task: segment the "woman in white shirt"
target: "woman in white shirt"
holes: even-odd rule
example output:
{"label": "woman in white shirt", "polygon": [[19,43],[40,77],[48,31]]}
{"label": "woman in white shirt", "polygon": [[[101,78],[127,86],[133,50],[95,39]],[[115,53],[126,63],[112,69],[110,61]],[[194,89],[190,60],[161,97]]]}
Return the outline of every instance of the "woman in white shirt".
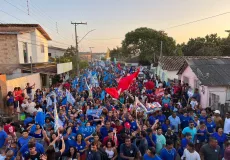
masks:
{"label": "woman in white shirt", "polygon": [[192,143],[188,143],[187,147],[184,151],[183,156],[182,155],[181,160],[201,160],[199,155],[195,150],[195,145]]}

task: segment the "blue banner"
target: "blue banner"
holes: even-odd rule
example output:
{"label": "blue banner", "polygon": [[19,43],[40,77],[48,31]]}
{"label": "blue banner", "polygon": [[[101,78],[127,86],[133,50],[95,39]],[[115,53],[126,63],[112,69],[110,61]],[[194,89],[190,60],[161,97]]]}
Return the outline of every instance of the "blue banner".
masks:
{"label": "blue banner", "polygon": [[82,126],[78,128],[78,133],[81,133],[85,138],[89,136],[95,132],[96,127],[92,126],[88,126],[86,127]]}
{"label": "blue banner", "polygon": [[100,109],[88,109],[86,113],[86,115],[88,115],[99,118],[101,116],[102,110]]}

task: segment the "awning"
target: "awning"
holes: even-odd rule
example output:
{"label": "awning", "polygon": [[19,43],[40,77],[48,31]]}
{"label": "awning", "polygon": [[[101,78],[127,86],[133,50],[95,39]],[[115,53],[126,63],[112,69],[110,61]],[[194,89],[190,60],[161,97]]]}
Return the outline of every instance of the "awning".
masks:
{"label": "awning", "polygon": [[[56,75],[57,73],[57,65],[51,64],[45,64],[43,65],[35,66],[33,65],[32,69],[33,73],[39,73],[52,75]],[[31,66],[27,65],[22,67],[21,66],[22,71],[31,71]]]}

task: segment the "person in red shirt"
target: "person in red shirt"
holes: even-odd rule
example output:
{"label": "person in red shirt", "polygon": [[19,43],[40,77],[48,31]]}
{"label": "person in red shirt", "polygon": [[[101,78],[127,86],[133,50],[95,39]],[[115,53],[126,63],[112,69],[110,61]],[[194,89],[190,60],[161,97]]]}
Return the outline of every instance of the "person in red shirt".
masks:
{"label": "person in red shirt", "polygon": [[116,131],[111,131],[111,129],[108,133],[108,137],[107,135],[103,140],[103,144],[102,142],[103,146],[106,146],[106,144],[108,140],[112,140],[115,144],[117,147],[118,145],[118,139],[114,136],[114,132]]}
{"label": "person in red shirt", "polygon": [[19,95],[19,104],[21,107],[21,105],[25,99],[25,94],[23,92],[20,97]]}
{"label": "person in red shirt", "polygon": [[120,133],[123,129],[124,128],[121,124],[119,119],[118,118],[115,122],[115,127],[117,131],[117,134],[121,134]]}

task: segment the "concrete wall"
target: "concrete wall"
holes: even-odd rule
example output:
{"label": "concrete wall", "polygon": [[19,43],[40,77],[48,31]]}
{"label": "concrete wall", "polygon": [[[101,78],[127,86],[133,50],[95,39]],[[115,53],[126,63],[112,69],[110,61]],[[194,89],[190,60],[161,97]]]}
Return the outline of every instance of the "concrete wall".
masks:
{"label": "concrete wall", "polygon": [[[30,83],[30,85],[33,85],[35,82],[35,89],[33,89],[33,94],[35,93],[36,89],[40,88],[41,90],[41,81],[40,74],[38,73],[35,74],[26,76],[10,80],[8,80],[6,81],[7,91],[13,91],[14,87],[22,87],[20,88],[24,89],[26,85],[26,83]],[[25,92],[26,94],[26,91]]]}
{"label": "concrete wall", "polygon": [[[26,63],[24,61],[23,44],[23,42],[27,43],[28,61],[29,64],[30,62],[30,56],[32,56],[32,62],[35,63],[44,62],[48,62],[48,43],[45,37],[36,29],[33,30],[33,31],[26,33],[19,34],[17,37],[18,39],[18,50],[20,62],[20,64]],[[44,53],[41,52],[41,47],[42,43],[44,46]]]}
{"label": "concrete wall", "polygon": [[61,74],[72,70],[72,62],[68,62],[70,63],[61,63],[57,64],[57,74]]}
{"label": "concrete wall", "polygon": [[0,35],[0,56],[1,56],[0,60],[0,64],[17,64],[19,63],[18,48],[17,35]]}
{"label": "concrete wall", "polygon": [[159,64],[157,67],[157,72],[156,73],[160,78],[162,81],[166,81],[167,82],[169,78],[171,80],[178,79],[178,77],[177,72],[179,71],[171,71],[163,70],[161,66]]}
{"label": "concrete wall", "polygon": [[191,86],[194,90],[195,86],[195,80],[198,80],[197,76],[196,76],[190,67],[188,66],[184,71],[181,76],[181,81],[184,82],[185,81],[185,77],[186,77],[190,80],[188,82],[189,86]]}
{"label": "concrete wall", "polygon": [[36,60],[36,56],[37,54],[35,49],[36,47],[37,46],[32,44],[36,44],[35,38],[35,34],[33,34],[33,32],[31,33],[27,33],[19,34],[18,37],[18,49],[20,64],[26,63],[24,62],[23,44],[23,43],[27,43],[27,57],[28,61],[27,63],[30,63],[30,56],[32,56],[32,59],[35,60]]}
{"label": "concrete wall", "polygon": [[48,62],[48,42],[46,38],[36,29],[35,31],[36,35],[36,38],[37,44],[41,44],[39,45],[43,44],[44,46],[44,53],[41,52],[41,46],[37,46],[37,57],[36,62]]}
{"label": "concrete wall", "polygon": [[57,49],[50,47],[48,47],[48,53],[51,53],[51,57],[53,57],[54,58],[63,56],[65,52],[64,50]]}
{"label": "concrete wall", "polygon": [[177,79],[178,79],[178,77],[177,72],[179,71],[167,71],[166,74],[168,79],[172,80]]}

